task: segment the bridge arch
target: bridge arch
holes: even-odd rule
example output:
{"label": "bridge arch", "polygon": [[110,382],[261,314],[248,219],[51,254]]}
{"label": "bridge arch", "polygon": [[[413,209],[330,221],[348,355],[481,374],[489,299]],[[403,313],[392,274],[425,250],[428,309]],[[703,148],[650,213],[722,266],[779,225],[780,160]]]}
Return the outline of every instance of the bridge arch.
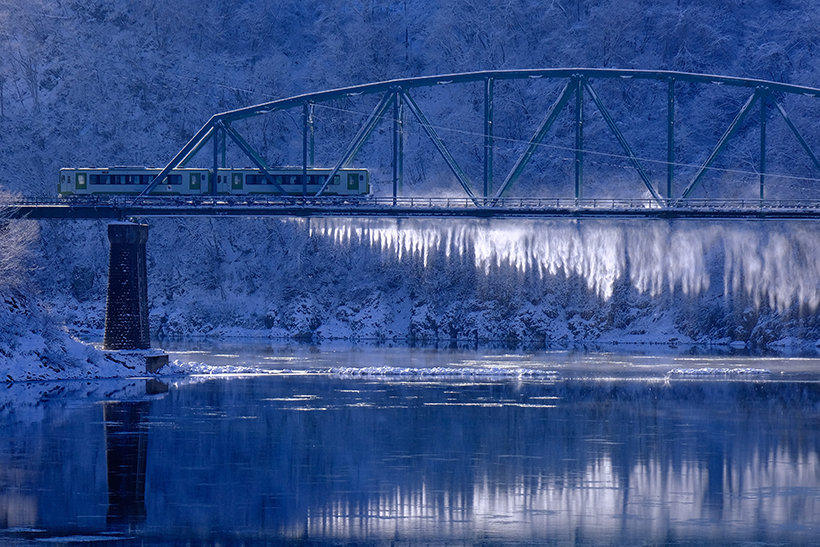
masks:
{"label": "bridge arch", "polygon": [[[773,111],[779,114],[816,169],[820,172],[820,161],[808,142],[789,116],[782,99],[786,94],[820,98],[820,89],[763,80],[667,71],[573,68],[471,72],[391,80],[305,94],[215,114],[166,165],[140,196],[148,195],[174,168],[185,165],[208,144],[212,144],[214,173],[218,167],[219,144],[229,138],[268,179],[280,193],[285,194],[269,173],[270,168],[264,158],[233,126],[233,122],[285,110],[301,110],[302,126],[302,169],[306,176],[312,154],[313,107],[318,104],[352,96],[375,95],[379,99],[377,104],[335,163],[323,186],[315,195],[320,196],[338,171],[350,163],[381,122],[388,116],[392,121],[392,166],[393,198],[398,195],[403,173],[403,122],[406,110],[412,114],[450,169],[465,193],[477,205],[487,203],[486,198],[502,198],[513,186],[560,114],[574,103],[574,191],[576,200],[582,198],[584,189],[584,136],[585,104],[592,103],[610,131],[611,136],[653,200],[662,205],[671,201],[687,200],[757,105],[759,114],[759,155],[756,169],[759,181],[759,197],[764,200],[767,172],[767,124]],[[682,82],[747,89],[749,95],[706,158],[699,163],[680,194],[674,195],[676,156],[676,86]],[[593,81],[607,79],[639,80],[660,82],[666,86],[666,183],[651,180],[640,157],[635,152],[593,85]],[[481,190],[477,190],[412,95],[414,90],[452,84],[477,83],[483,83],[484,96],[483,121],[483,182]],[[493,96],[496,81],[531,79],[553,80],[562,84],[561,90],[552,101],[536,130],[529,138],[509,171],[496,188],[493,180],[495,149]]]}

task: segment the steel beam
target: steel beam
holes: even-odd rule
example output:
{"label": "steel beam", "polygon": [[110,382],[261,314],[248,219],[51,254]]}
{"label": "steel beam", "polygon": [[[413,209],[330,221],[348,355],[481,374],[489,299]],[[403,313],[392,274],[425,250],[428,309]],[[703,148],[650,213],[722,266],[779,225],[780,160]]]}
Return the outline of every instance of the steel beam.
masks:
{"label": "steel beam", "polygon": [[221,167],[226,169],[226,159],[227,139],[227,135],[225,131],[221,131]]}
{"label": "steel beam", "polygon": [[324,183],[315,196],[319,196],[323,193],[340,169],[344,168],[352,159],[356,155],[380,121],[392,101],[394,97],[394,93],[385,93],[380,101],[376,106],[367,121],[361,128],[341,159],[337,163],[331,171]]}
{"label": "steel beam", "polygon": [[660,204],[662,202],[662,198],[657,192],[640,162],[633,152],[631,148],[601,100],[588,81],[584,81],[584,87],[587,91],[607,124],[613,133],[627,155],[636,171],[654,199]]}
{"label": "steel beam", "polygon": [[218,115],[212,117],[188,142],[161,171],[145,189],[136,196],[135,201],[141,197],[150,193],[161,181],[165,179],[172,169],[176,168],[184,158],[200,144],[210,134],[219,118]]}
{"label": "steel beam", "polygon": [[727,129],[706,161],[699,169],[688,186],[684,191],[682,195],[682,199],[686,199],[696,187],[706,172],[723,149],[729,140],[735,133],[758,98],[759,92],[756,90],[747,100],[733,121]]}
{"label": "steel beam", "polygon": [[761,200],[764,200],[765,191],[766,157],[766,135],[767,113],[767,101],[768,95],[765,91],[761,93],[760,102],[760,150],[759,189],[759,196]]}
{"label": "steel beam", "polygon": [[475,198],[468,179],[437,134],[435,130],[411,96],[403,89],[402,94],[408,106],[424,129],[428,136],[453,172],[461,185],[470,198]]}
{"label": "steel beam", "polygon": [[220,142],[219,135],[221,132],[224,136],[224,130],[220,131],[218,127],[214,127],[213,142],[213,171],[211,177],[211,185],[210,194],[215,195],[218,193],[217,188],[219,160],[219,146]]}
{"label": "steel beam", "polygon": [[194,148],[190,151],[181,159],[179,163],[179,167],[184,167],[207,143],[213,136],[216,132],[215,128],[211,128]]}
{"label": "steel beam", "polygon": [[494,79],[490,77],[485,79],[484,110],[484,190],[483,194],[485,198],[490,196],[492,192],[493,180],[493,163],[494,149],[493,126],[493,95]]}
{"label": "steel beam", "polygon": [[512,186],[517,180],[523,171],[536,149],[541,143],[560,113],[565,108],[576,89],[576,88],[570,80],[565,85],[560,94],[558,99],[550,106],[545,117],[541,123],[522,154],[518,159],[494,197],[499,198],[503,196]]}
{"label": "steel beam", "polygon": [[820,89],[755,79],[747,79],[705,74],[696,74],[672,71],[653,71],[617,69],[561,68],[559,69],[536,69],[469,72],[392,80],[306,94],[259,104],[222,113],[218,115],[227,122],[300,106],[306,101],[319,102],[328,101],[355,95],[384,93],[395,87],[400,87],[405,90],[422,87],[428,87],[444,83],[463,83],[485,81],[488,77],[497,80],[513,80],[534,78],[567,79],[577,75],[590,79],[611,78],[625,78],[646,80],[667,81],[672,77],[677,81],[706,84],[715,84],[754,89],[763,85],[772,92],[792,93],[820,97]]}
{"label": "steel beam", "polygon": [[576,134],[575,137],[575,199],[583,199],[583,166],[584,154],[583,150],[584,144],[583,137],[584,99],[583,95],[584,83],[583,76],[576,76],[576,86],[575,125]]}
{"label": "steel beam", "polygon": [[220,119],[219,125],[231,138],[265,176],[265,177],[277,190],[282,196],[286,195],[284,189],[278,184],[270,173],[270,169],[266,163],[241,136],[235,129],[228,124],[224,123]]}
{"label": "steel beam", "polygon": [[795,136],[800,144],[809,156],[817,168],[820,169],[820,162],[812,150],[799,131],[793,123],[780,102],[775,99],[774,103],[776,107],[781,114],[788,126]]}
{"label": "steel beam", "polygon": [[396,91],[394,95],[393,104],[393,134],[392,147],[393,159],[392,163],[393,177],[392,193],[393,198],[397,198],[401,193],[402,188],[403,168],[403,108],[400,91]]}
{"label": "steel beam", "polygon": [[309,110],[309,103],[305,103],[303,106],[303,111],[302,115],[303,119],[302,160],[302,195],[307,197],[307,179],[308,157],[308,120],[310,115]]}
{"label": "steel beam", "polygon": [[309,149],[308,162],[309,167],[315,167],[315,130],[314,103],[310,102],[309,105],[309,114],[308,118],[309,132],[309,142],[308,147]]}
{"label": "steel beam", "polygon": [[654,201],[643,199],[591,199],[555,198],[501,199],[492,207],[476,206],[471,198],[349,198],[342,204],[336,199],[295,196],[232,196],[221,196],[216,199],[205,196],[183,196],[172,200],[158,196],[130,206],[127,200],[100,201],[95,199],[84,201],[59,199],[51,200],[31,200],[7,203],[5,213],[7,219],[117,219],[156,216],[263,217],[268,216],[291,217],[361,217],[400,218],[415,217],[438,218],[457,217],[480,218],[569,218],[699,219],[732,220],[800,219],[820,221],[820,200],[692,200],[665,207],[656,207]]}
{"label": "steel beam", "polygon": [[675,159],[675,144],[674,140],[675,118],[675,78],[669,78],[667,85],[667,179],[666,198],[671,200],[673,196],[674,169]]}

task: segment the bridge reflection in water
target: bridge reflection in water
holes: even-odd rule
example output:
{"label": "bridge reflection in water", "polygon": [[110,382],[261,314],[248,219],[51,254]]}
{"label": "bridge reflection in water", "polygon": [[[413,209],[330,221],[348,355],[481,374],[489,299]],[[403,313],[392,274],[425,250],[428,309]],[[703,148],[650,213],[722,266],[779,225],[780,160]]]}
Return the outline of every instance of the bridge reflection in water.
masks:
{"label": "bridge reflection in water", "polygon": [[[357,377],[313,373],[209,380],[177,385],[161,398],[113,403],[106,407],[107,480],[95,481],[109,497],[86,491],[98,469],[99,456],[88,457],[89,410],[97,406],[91,401],[48,400],[51,409],[34,431],[28,423],[7,419],[0,445],[1,464],[14,473],[1,475],[0,501],[27,497],[37,508],[22,525],[50,530],[126,529],[149,544],[276,541],[301,539],[318,542],[363,541],[379,544],[394,541],[504,542],[609,543],[712,541],[800,542],[810,540],[820,521],[820,388],[815,381],[782,381],[764,374],[758,379],[666,380],[565,379],[549,374],[532,379]],[[50,450],[57,434],[62,450]]]}

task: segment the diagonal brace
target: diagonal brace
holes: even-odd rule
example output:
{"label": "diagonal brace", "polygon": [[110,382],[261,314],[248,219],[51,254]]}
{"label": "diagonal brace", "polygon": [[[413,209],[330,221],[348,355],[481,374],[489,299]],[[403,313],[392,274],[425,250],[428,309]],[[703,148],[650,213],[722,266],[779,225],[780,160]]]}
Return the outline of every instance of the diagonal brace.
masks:
{"label": "diagonal brace", "polygon": [[759,91],[756,90],[748,99],[735,118],[723,135],[705,163],[701,166],[681,196],[683,200],[687,198],[699,183],[701,179],[714,161],[737,130],[759,97]]}
{"label": "diagonal brace", "polygon": [[[232,139],[237,145],[262,172],[266,178],[277,190],[282,195],[287,195],[284,190],[275,180],[269,171],[270,169],[265,162],[241,136],[233,127],[220,120],[217,123]],[[215,184],[217,173],[213,174]]]}
{"label": "diagonal brace", "polygon": [[602,116],[627,155],[638,174],[654,199],[661,205],[662,199],[654,187],[638,159],[633,152],[625,138],[616,125],[614,120],[595,91],[586,79],[583,79],[584,86],[593,100]]}
{"label": "diagonal brace", "polygon": [[141,197],[151,193],[158,184],[167,177],[171,170],[177,167],[183,159],[187,160],[192,151],[202,145],[207,138],[211,135],[218,118],[214,116],[201,128],[177,154],[161,171],[143,191],[135,198],[134,202]]}
{"label": "diagonal brace", "polygon": [[786,123],[793,133],[803,148],[807,153],[817,168],[820,169],[820,162],[806,141],[793,123],[780,102],[775,100],[774,103],[784,119]]}
{"label": "diagonal brace", "polygon": [[545,117],[534,135],[530,140],[527,147],[523,153],[518,159],[510,172],[507,176],[494,197],[499,198],[503,196],[519,178],[534,152],[541,143],[559,115],[567,105],[573,94],[575,87],[571,79],[564,87],[559,97],[550,107]]}
{"label": "diagonal brace", "polygon": [[356,136],[342,157],[331,171],[323,184],[314,196],[320,197],[340,169],[344,168],[360,150],[382,118],[390,105],[395,98],[395,93],[388,91],[383,96],[381,100],[374,109],[367,121],[360,129]]}
{"label": "diagonal brace", "polygon": [[425,130],[428,136],[453,172],[461,185],[469,196],[477,205],[478,203],[470,186],[469,181],[466,175],[458,165],[438,135],[433,127],[424,115],[417,104],[409,94],[403,89],[402,94],[411,110],[419,122]]}
{"label": "diagonal brace", "polygon": [[185,167],[186,165],[207,143],[209,139],[213,138],[217,130],[215,126],[212,126],[196,146],[193,147],[191,151],[182,158],[179,162],[178,167]]}

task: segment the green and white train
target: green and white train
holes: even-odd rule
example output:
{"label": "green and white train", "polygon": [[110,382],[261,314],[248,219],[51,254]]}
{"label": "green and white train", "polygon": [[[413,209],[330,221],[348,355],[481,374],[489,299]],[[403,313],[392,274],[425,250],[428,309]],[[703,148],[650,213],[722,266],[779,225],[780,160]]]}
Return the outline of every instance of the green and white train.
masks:
{"label": "green and white train", "polygon": [[[144,190],[162,170],[157,168],[135,167],[113,167],[109,168],[65,168],[60,170],[58,194],[62,196],[79,195],[101,195],[138,194]],[[277,194],[278,190],[259,169],[226,169],[217,169],[216,180],[216,193],[223,195]],[[212,169],[180,168],[172,170],[166,178],[154,188],[151,195],[211,195],[214,178]],[[345,196],[366,195],[370,193],[370,172],[365,169],[340,169],[322,195]],[[303,170],[299,168],[276,168],[269,171],[273,178],[288,195],[303,195]],[[306,195],[315,195],[320,189],[332,170],[309,168],[307,172]]]}

